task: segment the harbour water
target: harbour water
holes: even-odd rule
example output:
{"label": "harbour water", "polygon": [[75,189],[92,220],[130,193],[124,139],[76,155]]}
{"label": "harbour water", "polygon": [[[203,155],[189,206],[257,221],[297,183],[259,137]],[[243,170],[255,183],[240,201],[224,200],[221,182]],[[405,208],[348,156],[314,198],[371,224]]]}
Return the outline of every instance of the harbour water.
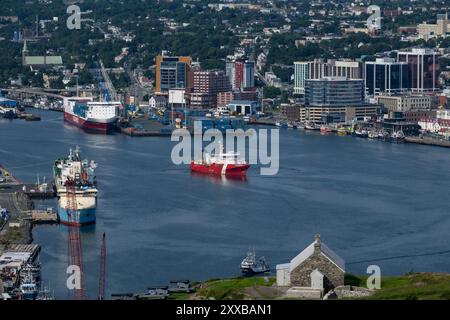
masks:
{"label": "harbour water", "polygon": [[[42,122],[33,122],[0,120],[0,163],[11,169],[20,180],[34,182],[37,174],[51,176],[52,163],[58,157],[66,154],[69,148],[79,145],[86,157],[96,160],[99,166],[96,172],[99,190],[97,214],[97,225],[82,228],[83,255],[88,297],[97,298],[100,240],[104,231],[107,235],[106,294],[143,291],[149,286],[167,284],[170,279],[204,280],[209,278],[232,277],[240,274],[239,265],[250,245],[254,246],[258,255],[264,255],[271,265],[287,262],[313,241],[313,235],[320,232],[322,240],[346,261],[348,273],[363,274],[371,263],[380,265],[382,274],[403,274],[410,271],[450,272],[450,212],[449,208],[450,172],[450,154],[448,149],[410,144],[392,144],[364,139],[282,129],[280,135],[280,170],[277,176],[260,176],[257,167],[250,168],[247,181],[224,180],[190,174],[188,166],[175,166],[170,158],[173,143],[166,137],[133,138],[122,135],[91,135],[62,122],[62,114],[41,110]],[[34,241],[42,246],[40,257],[43,281],[55,291],[56,298],[70,298],[66,285],[68,256],[66,226],[35,226],[33,233]],[[36,203],[41,206],[57,205],[51,201]]]}

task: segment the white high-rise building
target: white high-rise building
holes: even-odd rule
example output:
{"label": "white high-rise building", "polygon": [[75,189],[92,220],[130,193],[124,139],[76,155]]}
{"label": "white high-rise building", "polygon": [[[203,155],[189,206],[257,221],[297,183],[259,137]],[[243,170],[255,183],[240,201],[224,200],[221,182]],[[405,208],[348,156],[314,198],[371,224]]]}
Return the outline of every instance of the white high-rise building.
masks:
{"label": "white high-rise building", "polygon": [[301,62],[294,62],[294,94],[304,94],[305,80],[310,79],[321,79],[327,77],[342,77],[350,79],[362,79],[362,70],[360,62],[351,60],[339,60],[331,59],[327,61],[320,59],[314,59],[313,61]]}
{"label": "white high-rise building", "polygon": [[305,92],[305,80],[309,78],[309,62],[294,62],[294,93],[297,94],[304,94]]}

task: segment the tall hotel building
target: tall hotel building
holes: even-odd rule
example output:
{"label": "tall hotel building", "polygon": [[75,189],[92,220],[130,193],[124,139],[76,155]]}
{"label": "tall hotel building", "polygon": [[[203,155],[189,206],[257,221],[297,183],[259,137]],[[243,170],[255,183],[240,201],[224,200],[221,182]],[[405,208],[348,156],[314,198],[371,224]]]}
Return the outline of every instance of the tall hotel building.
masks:
{"label": "tall hotel building", "polygon": [[303,95],[305,92],[305,81],[306,79],[310,79],[309,76],[309,62],[294,62],[294,93]]}
{"label": "tall hotel building", "polygon": [[156,57],[156,92],[161,93],[167,93],[171,89],[188,89],[185,91],[189,91],[193,86],[193,73],[191,68],[192,62],[191,57],[181,56],[166,56],[164,52]]}
{"label": "tall hotel building", "polygon": [[381,93],[387,93],[388,95],[400,93],[407,90],[409,84],[408,79],[408,64],[405,62],[397,62],[392,58],[380,58],[375,61],[365,62],[365,87],[367,95],[375,95]]}
{"label": "tall hotel building", "polygon": [[229,78],[229,81],[232,86],[232,90],[246,89],[255,87],[255,79],[254,75],[255,71],[255,63],[251,61],[239,60],[234,61],[226,61],[226,73]]}
{"label": "tall hotel building", "polygon": [[437,90],[439,86],[440,64],[439,53],[430,49],[421,49],[415,48],[410,51],[398,51],[398,62],[404,62],[408,64],[408,88],[413,92],[428,92]]}

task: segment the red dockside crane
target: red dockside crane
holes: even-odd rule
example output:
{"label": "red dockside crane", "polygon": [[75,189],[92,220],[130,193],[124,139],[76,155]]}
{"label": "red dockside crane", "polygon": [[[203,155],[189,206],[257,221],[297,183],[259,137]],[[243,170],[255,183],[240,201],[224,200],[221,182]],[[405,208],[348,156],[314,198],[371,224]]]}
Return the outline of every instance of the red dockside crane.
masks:
{"label": "red dockside crane", "polygon": [[100,262],[99,283],[99,294],[98,298],[99,300],[103,300],[105,296],[105,280],[106,260],[106,248],[105,233],[103,233],[103,234],[100,253]]}
{"label": "red dockside crane", "polygon": [[78,211],[76,196],[75,185],[73,181],[69,180],[66,182],[67,198],[67,204],[66,208],[68,216],[69,225],[68,226],[68,241],[69,261],[70,265],[78,266],[80,270],[80,289],[74,289],[74,298],[77,300],[83,300],[87,297],[85,295],[84,276],[83,271],[82,250],[80,232],[77,219]]}

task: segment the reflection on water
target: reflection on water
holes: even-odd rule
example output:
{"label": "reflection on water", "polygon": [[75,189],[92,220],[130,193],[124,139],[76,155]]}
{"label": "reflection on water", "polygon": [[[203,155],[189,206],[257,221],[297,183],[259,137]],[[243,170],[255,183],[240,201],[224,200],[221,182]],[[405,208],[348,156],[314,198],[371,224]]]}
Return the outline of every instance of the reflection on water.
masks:
{"label": "reflection on water", "polygon": [[232,185],[236,183],[247,183],[247,176],[237,176],[229,175],[231,176],[220,175],[204,174],[196,172],[191,172],[191,177],[198,179],[202,179],[211,183],[226,186]]}

